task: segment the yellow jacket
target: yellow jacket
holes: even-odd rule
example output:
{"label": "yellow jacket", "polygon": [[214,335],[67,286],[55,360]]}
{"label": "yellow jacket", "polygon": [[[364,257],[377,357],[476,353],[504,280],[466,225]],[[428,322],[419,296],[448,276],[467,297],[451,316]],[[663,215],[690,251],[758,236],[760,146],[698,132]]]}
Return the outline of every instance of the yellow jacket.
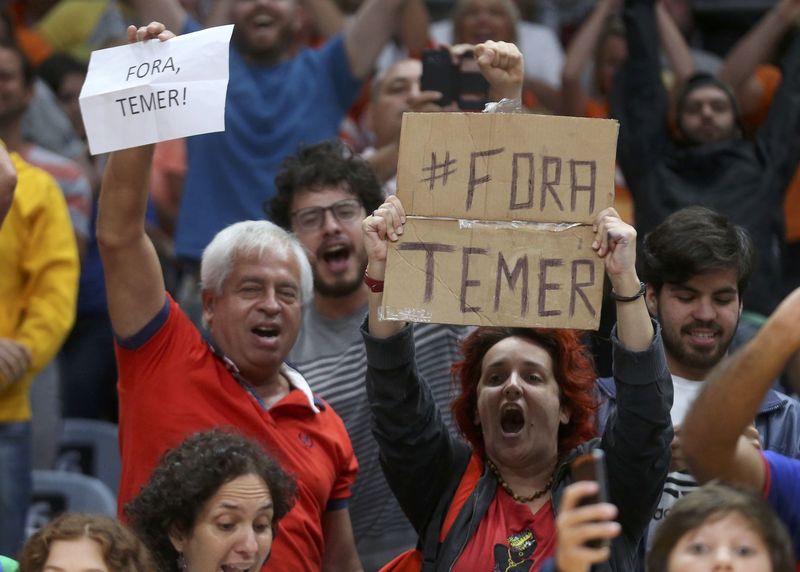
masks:
{"label": "yellow jacket", "polygon": [[66,203],[60,188],[52,177],[44,171],[23,161],[16,153],[12,153],[11,158],[17,171],[18,182],[11,208],[0,230],[0,338],[10,338],[29,347],[32,353],[32,364],[28,372],[19,380],[0,392],[0,422],[22,421],[30,419],[29,388],[34,375],[53,359],[73,325],[76,309],[79,269],[78,251]]}

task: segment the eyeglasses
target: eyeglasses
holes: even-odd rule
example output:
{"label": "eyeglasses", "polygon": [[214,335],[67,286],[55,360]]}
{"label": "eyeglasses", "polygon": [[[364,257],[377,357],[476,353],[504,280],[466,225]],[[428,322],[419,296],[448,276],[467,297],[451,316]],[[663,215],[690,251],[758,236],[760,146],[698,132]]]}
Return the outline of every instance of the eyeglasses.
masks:
{"label": "eyeglasses", "polygon": [[334,217],[340,222],[346,224],[350,224],[362,217],[362,207],[361,202],[357,199],[345,199],[326,207],[310,207],[294,211],[291,215],[298,231],[303,232],[307,232],[319,230],[323,226],[326,212],[331,211]]}

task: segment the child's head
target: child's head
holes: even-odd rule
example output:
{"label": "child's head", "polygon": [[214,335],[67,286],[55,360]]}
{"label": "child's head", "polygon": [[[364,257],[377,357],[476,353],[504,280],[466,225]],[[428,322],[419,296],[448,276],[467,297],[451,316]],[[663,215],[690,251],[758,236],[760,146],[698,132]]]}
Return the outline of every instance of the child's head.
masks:
{"label": "child's head", "polygon": [[647,572],[710,572],[718,562],[729,562],[731,571],[740,572],[794,572],[795,564],[791,541],[784,526],[766,503],[750,493],[734,487],[714,482],[706,485],[679,500],[672,508],[656,533],[647,560]]}
{"label": "child's head", "polygon": [[124,525],[106,516],[72,513],[67,513],[50,522],[31,537],[24,546],[19,556],[20,572],[41,572],[46,569],[59,569],[67,572],[90,569],[108,572],[154,572],[155,568],[149,553],[141,542]]}

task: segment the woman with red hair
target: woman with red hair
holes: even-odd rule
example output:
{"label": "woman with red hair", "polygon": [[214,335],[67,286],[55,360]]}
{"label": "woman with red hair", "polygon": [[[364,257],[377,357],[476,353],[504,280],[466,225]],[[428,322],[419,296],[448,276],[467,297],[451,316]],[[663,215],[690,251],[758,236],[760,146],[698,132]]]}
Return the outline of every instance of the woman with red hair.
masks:
{"label": "woman with red hair", "polygon": [[576,332],[570,330],[479,327],[463,341],[463,359],[452,367],[461,392],[452,403],[456,421],[468,444],[449,435],[424,381],[417,376],[414,360],[413,330],[404,323],[378,320],[388,243],[402,235],[405,216],[401,203],[394,195],[362,223],[369,260],[365,280],[370,288],[370,311],[364,334],[368,361],[367,388],[374,419],[373,432],[379,444],[386,479],[420,536],[416,570],[537,570],[556,552],[555,517],[562,492],[570,480],[568,465],[575,456],[601,446],[607,459],[609,501],[618,507],[618,523],[585,523],[582,534],[589,538],[612,540],[609,547],[589,548],[599,570],[636,570],[637,545],[657,505],[670,460],[672,387],[657,325],[651,320],[643,299],[644,288],[635,271],[636,232],[610,207],[594,220],[595,239],[592,246],[605,265],[616,301],[618,322],[612,333],[616,382],[624,401],[600,438],[594,435],[595,373],[591,361]]}

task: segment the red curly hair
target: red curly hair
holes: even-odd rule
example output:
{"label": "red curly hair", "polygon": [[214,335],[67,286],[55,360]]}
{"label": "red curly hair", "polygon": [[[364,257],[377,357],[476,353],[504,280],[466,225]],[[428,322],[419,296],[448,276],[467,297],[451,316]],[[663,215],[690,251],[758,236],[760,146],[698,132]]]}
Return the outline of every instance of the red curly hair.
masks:
{"label": "red curly hair", "polygon": [[563,329],[491,327],[479,327],[464,339],[461,347],[463,359],[453,364],[451,371],[455,381],[460,387],[460,393],[451,404],[452,411],[460,430],[480,455],[485,456],[485,449],[481,427],[474,424],[477,408],[477,387],[481,376],[484,355],[496,344],[506,338],[515,337],[534,343],[547,351],[553,362],[553,372],[560,391],[560,403],[571,412],[570,421],[560,426],[558,437],[558,458],[562,459],[570,450],[596,436],[595,420],[596,402],[594,391],[596,375],[592,359],[576,331]]}

